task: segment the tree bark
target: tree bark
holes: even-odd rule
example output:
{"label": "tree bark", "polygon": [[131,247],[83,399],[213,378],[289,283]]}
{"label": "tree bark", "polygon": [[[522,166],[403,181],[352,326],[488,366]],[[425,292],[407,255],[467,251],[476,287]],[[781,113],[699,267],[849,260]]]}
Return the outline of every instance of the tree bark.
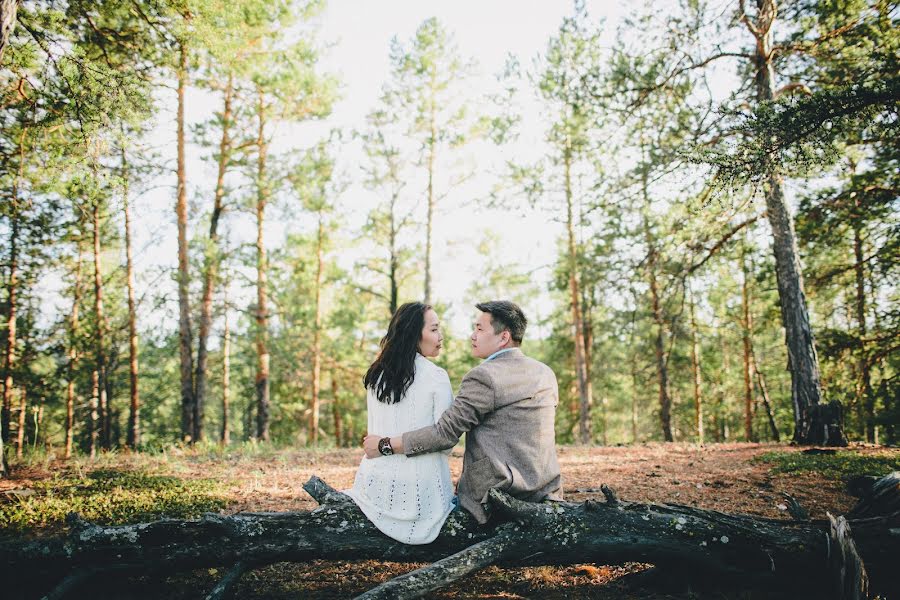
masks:
{"label": "tree bark", "polygon": [[18,252],[20,220],[18,201],[14,200],[11,218],[10,237],[10,249],[9,274],[7,284],[7,335],[4,360],[2,419],[2,443],[8,444],[10,440],[10,434],[12,403],[14,388],[14,372],[16,357],[15,351],[17,339],[16,334],[18,278]]}
{"label": "tree bark", "polygon": [[230,400],[230,331],[228,314],[229,310],[227,296],[229,283],[227,280],[224,287],[223,313],[224,327],[222,347],[223,357],[222,392],[222,403],[223,419],[220,440],[222,445],[226,446],[230,444],[230,427],[229,422]]}
{"label": "tree bark", "polygon": [[182,415],[181,424],[182,442],[194,443],[195,419],[193,369],[192,333],[190,299],[190,280],[188,248],[189,243],[188,234],[185,139],[185,92],[188,76],[188,51],[186,43],[183,39],[179,45],[180,58],[177,74],[178,85],[177,90],[177,194],[176,209],[178,236],[178,279],[179,325],[180,374]]}
{"label": "tree bark", "polygon": [[93,459],[96,455],[99,437],[99,376],[98,372],[95,368],[91,374],[92,392],[88,417],[89,425],[89,456]]}
{"label": "tree bark", "polygon": [[332,412],[333,416],[335,443],[336,447],[342,447],[344,443],[344,438],[342,434],[342,412],[343,408],[339,398],[339,392],[336,369],[331,372]]}
{"label": "tree bark", "polygon": [[[876,443],[874,415],[874,395],[871,383],[871,367],[866,356],[864,341],[867,335],[866,312],[866,297],[865,282],[866,278],[862,234],[858,221],[854,219],[853,223],[854,245],[854,266],[856,289],[855,305],[859,343],[857,364],[858,378],[856,385],[857,402],[863,407],[866,441],[870,443]],[[857,207],[860,201],[857,199]]]}
{"label": "tree bark", "polygon": [[26,386],[20,385],[18,389],[19,393],[18,421],[17,425],[16,446],[16,456],[21,459],[24,451],[26,426],[27,408],[26,398],[27,400]]}
{"label": "tree bark", "polygon": [[[791,393],[794,409],[795,423],[794,440],[799,443],[843,446],[847,444],[843,429],[842,406],[835,400],[828,406],[820,406],[821,394],[818,361],[805,298],[802,271],[792,217],[786,204],[782,179],[770,162],[769,173],[765,186],[765,196],[768,218],[773,234],[777,281],[788,356],[788,369],[791,373],[792,387]],[[739,0],[744,22],[756,40],[754,57],[757,98],[760,105],[775,99],[773,29],[777,16],[777,0],[756,0],[757,14],[755,20],[750,18],[744,9],[745,0]]]}
{"label": "tree bark", "polygon": [[107,328],[103,304],[104,300],[101,260],[101,240],[100,199],[94,198],[92,202],[92,220],[94,279],[94,303],[96,322],[95,358],[96,362],[96,372],[98,376],[98,400],[99,432],[100,446],[105,449],[109,449],[111,441],[111,418],[107,393],[107,368],[106,343],[105,336]]}
{"label": "tree bark", "polygon": [[258,129],[257,142],[258,152],[257,175],[257,201],[256,205],[257,231],[256,249],[257,253],[257,301],[256,324],[257,368],[255,383],[257,406],[257,438],[262,441],[269,441],[269,361],[267,320],[268,316],[267,303],[267,260],[264,242],[264,221],[269,192],[266,171],[267,142],[265,138],[265,103],[263,90],[258,87]]}
{"label": "tree bark", "polygon": [[588,375],[584,334],[584,326],[582,317],[580,283],[578,275],[578,255],[575,234],[574,209],[574,198],[571,182],[571,170],[572,156],[568,138],[563,153],[564,179],[567,214],[567,243],[569,275],[569,287],[572,316],[572,331],[574,346],[577,388],[579,397],[578,440],[579,444],[590,444],[592,440],[592,407],[593,403],[591,382]]}
{"label": "tree bark", "polygon": [[4,52],[8,44],[9,38],[13,32],[16,20],[16,16],[18,5],[20,0],[0,0],[0,63],[2,63]]}
{"label": "tree bark", "polygon": [[696,322],[695,315],[695,303],[693,294],[689,287],[690,301],[689,305],[691,325],[691,361],[694,399],[695,407],[695,428],[697,435],[697,440],[700,444],[704,443],[704,423],[702,393],[702,382],[700,366],[700,356]]}
{"label": "tree bark", "polygon": [[219,263],[218,232],[218,223],[224,211],[224,201],[225,191],[224,182],[231,155],[231,145],[230,128],[232,117],[233,76],[229,74],[224,93],[224,103],[222,117],[222,133],[219,146],[217,178],[215,188],[213,209],[210,220],[209,243],[204,259],[203,291],[198,336],[197,361],[194,379],[194,438],[199,441],[203,439],[203,416],[206,399],[208,375],[208,351],[207,344],[212,325],[212,308]]}
{"label": "tree bark", "polygon": [[742,319],[741,323],[743,354],[743,366],[742,370],[744,389],[744,424],[746,441],[754,441],[753,426],[753,401],[751,371],[751,349],[752,321],[750,305],[749,275],[746,260],[746,240],[743,241],[741,253],[742,285],[741,289],[742,309]]}
{"label": "tree bark", "polygon": [[71,458],[73,449],[75,417],[74,410],[76,393],[75,368],[79,357],[78,354],[77,337],[79,329],[79,313],[81,301],[82,284],[83,245],[82,231],[79,231],[77,244],[78,249],[73,290],[73,299],[72,308],[69,320],[69,329],[67,375],[66,415],[65,442],[65,459]]}
{"label": "tree bark", "polygon": [[430,99],[428,153],[427,164],[428,175],[427,196],[426,239],[424,285],[424,295],[423,302],[429,303],[432,295],[432,255],[433,217],[435,201],[434,186],[434,178],[437,144],[436,103],[434,87],[434,73],[432,73]]}
{"label": "tree bark", "polygon": [[[170,519],[136,525],[97,526],[71,515],[69,536],[22,541],[11,539],[0,541],[0,575],[23,577],[48,582],[86,570],[97,568],[147,574],[232,565],[245,560],[255,564],[320,559],[370,559],[407,562],[433,562],[465,550],[471,556],[500,535],[515,535],[515,552],[489,553],[478,565],[524,566],[548,564],[618,564],[630,561],[647,562],[688,573],[699,579],[749,583],[758,590],[803,586],[804,594],[824,595],[834,570],[845,570],[846,560],[829,568],[827,557],[834,558],[828,521],[785,521],[726,514],[678,505],[654,505],[619,501],[611,490],[603,486],[606,502],[589,500],[581,504],[559,502],[525,503],[493,489],[489,497],[498,514],[508,520],[487,527],[479,526],[465,510],[452,513],[434,543],[423,545],[401,545],[380,533],[349,499],[314,477],[304,486],[323,505],[313,512],[209,514],[194,522]],[[900,540],[889,532],[900,524],[900,513],[895,513],[851,521],[854,543],[877,589],[898,584],[895,560],[900,550]]]}
{"label": "tree bark", "polygon": [[131,234],[131,221],[129,201],[129,176],[127,159],[124,146],[121,153],[124,186],[123,194],[125,225],[126,263],[127,277],[129,348],[129,367],[130,405],[127,438],[127,446],[133,449],[139,448],[141,442],[140,427],[140,399],[138,385],[139,372],[138,359],[138,339],[136,319],[135,282]]}
{"label": "tree bark", "polygon": [[309,422],[309,440],[314,445],[318,443],[319,434],[320,402],[321,374],[321,344],[322,310],[321,292],[323,271],[323,259],[324,227],[323,216],[319,213],[316,243],[315,310],[313,340],[312,391],[311,410]]}

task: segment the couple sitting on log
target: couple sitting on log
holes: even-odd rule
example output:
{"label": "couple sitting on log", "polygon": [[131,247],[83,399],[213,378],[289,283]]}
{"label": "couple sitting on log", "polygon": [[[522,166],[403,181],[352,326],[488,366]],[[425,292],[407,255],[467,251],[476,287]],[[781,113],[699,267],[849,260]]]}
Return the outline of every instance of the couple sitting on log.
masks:
{"label": "couple sitting on log", "polygon": [[[459,507],[469,511],[481,525],[489,520],[488,492],[494,487],[524,501],[563,500],[560,470],[556,454],[554,424],[559,389],[554,372],[546,365],[524,355],[519,347],[528,321],[520,308],[510,301],[493,301],[475,305],[480,312],[470,336],[472,355],[485,360],[466,374],[454,399],[448,373],[427,359],[439,356],[443,342],[438,316],[431,306],[417,302],[403,304],[393,316],[379,354],[366,373],[368,434],[362,441],[367,456],[361,462],[352,488],[346,492],[378,529],[392,538],[411,545],[432,543],[450,513]],[[467,432],[463,468],[455,496],[451,487],[448,453]]]}

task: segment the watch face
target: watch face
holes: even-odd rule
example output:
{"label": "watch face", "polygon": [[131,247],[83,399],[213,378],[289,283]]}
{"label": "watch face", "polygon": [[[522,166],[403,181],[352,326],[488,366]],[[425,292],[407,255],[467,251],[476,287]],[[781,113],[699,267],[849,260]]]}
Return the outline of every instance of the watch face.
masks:
{"label": "watch face", "polygon": [[383,439],[379,444],[379,450],[382,455],[388,456],[393,454],[393,450],[390,444],[390,439]]}

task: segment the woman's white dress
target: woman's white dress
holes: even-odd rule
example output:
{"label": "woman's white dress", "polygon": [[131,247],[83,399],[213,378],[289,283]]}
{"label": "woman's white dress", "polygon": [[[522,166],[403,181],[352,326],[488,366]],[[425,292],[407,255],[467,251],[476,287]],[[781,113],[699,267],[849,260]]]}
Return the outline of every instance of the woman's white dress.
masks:
{"label": "woman's white dress", "polygon": [[[394,539],[407,544],[426,544],[435,539],[452,508],[453,491],[450,477],[448,451],[408,457],[404,455],[384,456],[372,459],[363,458],[355,477],[353,488],[345,491],[379,530]],[[448,373],[418,353],[415,360],[415,373],[413,382],[399,402],[389,404],[378,401],[372,390],[367,389],[368,431],[384,436],[398,436],[405,432],[434,424],[454,399]]]}

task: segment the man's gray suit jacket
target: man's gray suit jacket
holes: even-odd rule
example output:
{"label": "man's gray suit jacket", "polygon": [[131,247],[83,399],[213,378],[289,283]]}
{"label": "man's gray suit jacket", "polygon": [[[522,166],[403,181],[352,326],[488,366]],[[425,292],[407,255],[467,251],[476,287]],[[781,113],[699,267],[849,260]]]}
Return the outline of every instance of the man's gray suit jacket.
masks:
{"label": "man's gray suit jacket", "polygon": [[402,437],[405,454],[410,456],[448,449],[455,445],[463,433],[467,433],[463,467],[457,490],[461,506],[473,514],[481,524],[488,522],[487,493],[492,488],[497,488],[525,501],[563,500],[560,469],[556,453],[554,424],[556,407],[558,403],[558,384],[554,373],[547,365],[526,356],[517,347],[471,369],[462,380],[457,396],[435,425],[404,433]]}

